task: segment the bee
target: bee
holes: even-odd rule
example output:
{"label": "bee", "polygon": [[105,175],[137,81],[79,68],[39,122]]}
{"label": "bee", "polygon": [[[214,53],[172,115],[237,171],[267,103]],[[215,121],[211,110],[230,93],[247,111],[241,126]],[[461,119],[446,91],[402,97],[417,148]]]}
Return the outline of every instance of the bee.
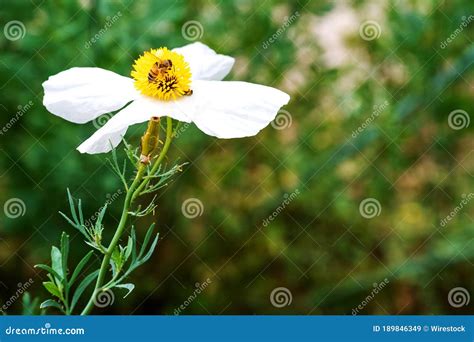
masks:
{"label": "bee", "polygon": [[189,89],[185,91],[184,94],[185,96],[189,96],[193,94],[193,90],[191,89]]}
{"label": "bee", "polygon": [[172,61],[168,59],[166,60],[160,60],[159,62],[155,62],[152,67],[148,74],[148,81],[151,83],[155,83],[157,82],[157,78],[166,75],[167,72],[171,70],[172,66]]}

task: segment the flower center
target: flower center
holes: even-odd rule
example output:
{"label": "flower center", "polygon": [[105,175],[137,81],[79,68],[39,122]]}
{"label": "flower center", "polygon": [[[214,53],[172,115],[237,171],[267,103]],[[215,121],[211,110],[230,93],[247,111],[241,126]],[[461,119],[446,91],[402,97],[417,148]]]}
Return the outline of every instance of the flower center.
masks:
{"label": "flower center", "polygon": [[173,100],[185,95],[192,95],[192,90],[190,89],[191,79],[191,73],[189,65],[181,54],[170,50],[165,47],[157,49],[152,49],[146,52],[135,61],[131,75],[135,80],[134,84],[135,88],[145,95],[157,98],[161,100]]}

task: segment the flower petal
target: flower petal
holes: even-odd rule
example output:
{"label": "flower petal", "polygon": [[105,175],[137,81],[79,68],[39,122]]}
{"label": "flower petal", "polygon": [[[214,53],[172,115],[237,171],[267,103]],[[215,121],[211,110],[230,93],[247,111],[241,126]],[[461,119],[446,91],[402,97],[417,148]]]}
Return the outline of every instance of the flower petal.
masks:
{"label": "flower petal", "polygon": [[196,42],[173,50],[183,55],[186,61],[190,66],[193,80],[221,80],[229,73],[233,66],[235,60],[231,57],[218,54],[213,50],[204,44],[199,42]]}
{"label": "flower petal", "polygon": [[108,152],[119,145],[126,132],[128,127],[121,130],[114,131],[110,131],[106,128],[106,124],[98,130],[89,138],[80,145],[77,150],[82,153],[95,154]]}
{"label": "flower petal", "polygon": [[94,119],[102,114],[122,108],[124,105],[137,97],[138,93],[134,88],[132,79],[101,68],[72,68],[50,77],[43,85],[45,93],[43,103],[50,112],[69,121],[77,123],[84,123]]}
{"label": "flower petal", "polygon": [[286,93],[274,88],[256,84],[243,82],[199,81],[194,81],[193,86],[193,105],[187,113],[194,123],[206,134],[220,138],[238,138],[256,135],[262,129],[268,125],[276,116],[280,107],[288,103],[290,97]]}
{"label": "flower petal", "polygon": [[139,123],[146,122],[153,116],[159,117],[164,116],[168,116],[180,121],[191,122],[190,118],[184,113],[191,112],[194,104],[190,97],[183,97],[175,101],[161,101],[140,95],[139,98],[123,109],[114,116],[102,127],[98,130],[88,139],[81,144],[77,149],[82,153],[87,153],[92,154],[109,152],[112,148],[117,146],[120,142],[127,130],[128,126]]}

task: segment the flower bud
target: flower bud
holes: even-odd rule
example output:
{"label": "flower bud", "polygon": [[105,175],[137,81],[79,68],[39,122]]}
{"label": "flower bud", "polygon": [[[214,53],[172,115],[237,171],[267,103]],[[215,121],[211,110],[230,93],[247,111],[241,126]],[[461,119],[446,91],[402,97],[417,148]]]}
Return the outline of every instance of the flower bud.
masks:
{"label": "flower bud", "polygon": [[144,164],[149,164],[151,159],[156,153],[158,149],[159,143],[160,121],[159,117],[152,117],[148,123],[148,126],[147,130],[141,139],[141,151],[140,162]]}

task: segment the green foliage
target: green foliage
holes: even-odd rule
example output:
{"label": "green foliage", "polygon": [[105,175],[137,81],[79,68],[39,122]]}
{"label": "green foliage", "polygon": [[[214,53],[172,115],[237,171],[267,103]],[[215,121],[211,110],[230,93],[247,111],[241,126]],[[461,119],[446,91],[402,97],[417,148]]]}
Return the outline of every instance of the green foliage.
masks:
{"label": "green foliage", "polygon": [[[40,299],[37,297],[32,298],[29,292],[27,292],[23,295],[22,300],[22,305],[23,309],[22,311],[22,315],[37,315],[43,313],[40,309]],[[57,303],[55,302],[53,301],[53,303]]]}
{"label": "green foliage", "polygon": [[[103,286],[103,290],[110,289],[115,287],[120,288],[124,288],[128,290],[126,296],[135,288],[135,284],[123,283],[135,269],[142,265],[151,258],[158,242],[159,234],[156,234],[152,242],[151,240],[154,229],[154,223],[148,229],[138,254],[137,256],[138,246],[137,248],[136,233],[134,227],[131,228],[131,233],[128,239],[128,243],[126,247],[120,246],[114,250],[111,260],[111,265],[113,277],[107,284]],[[129,266],[124,266],[130,258]]]}
{"label": "green foliage", "polygon": [[[101,208],[95,222],[89,226],[85,223],[81,199],[75,201],[68,188],[67,195],[71,218],[61,212],[60,213],[70,225],[83,235],[86,244],[92,248],[76,266],[70,278],[68,273],[69,237],[66,233],[62,232],[60,249],[54,246],[51,249],[51,265],[39,264],[35,266],[48,272],[49,281],[43,282],[44,288],[55,298],[46,300],[40,305],[41,309],[55,308],[67,315],[72,314],[81,297],[89,287],[95,282],[90,299],[82,314],[89,313],[99,293],[109,289],[118,288],[127,290],[125,297],[134,290],[135,284],[124,282],[134,270],[149,260],[158,242],[159,234],[151,241],[154,229],[154,223],[150,226],[138,253],[136,234],[133,225],[125,247],[117,243],[122,235],[129,214],[138,217],[143,217],[153,212],[156,207],[155,201],[157,197],[156,194],[146,208],[141,210],[140,204],[137,209],[132,210],[133,198],[147,193],[151,193],[165,186],[167,181],[176,173],[181,170],[181,165],[176,165],[168,171],[161,172],[163,167],[160,163],[165,150],[160,155],[152,156],[150,163],[144,165],[136,155],[137,151],[132,151],[130,145],[125,143],[127,155],[135,166],[135,178],[129,186],[126,181],[126,170],[127,162],[125,158],[122,169],[118,169],[118,160],[115,148],[112,152],[113,161],[112,165],[113,169],[124,183],[124,187],[127,194],[121,218],[109,246],[104,246],[102,242],[104,227],[103,222],[107,207],[107,203]],[[82,280],[71,293],[73,286],[93,255],[95,250],[103,254],[103,261],[100,267],[86,276]],[[111,263],[111,279],[104,283],[107,271],[107,262]],[[167,122],[171,129],[171,121]]]}

